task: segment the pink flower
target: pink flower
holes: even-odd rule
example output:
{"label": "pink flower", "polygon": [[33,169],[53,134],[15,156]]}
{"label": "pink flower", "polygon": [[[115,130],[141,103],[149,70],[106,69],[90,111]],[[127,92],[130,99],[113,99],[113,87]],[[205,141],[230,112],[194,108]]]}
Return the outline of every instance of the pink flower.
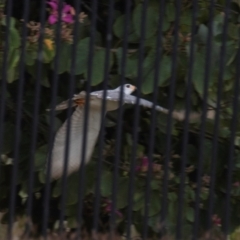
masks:
{"label": "pink flower", "polygon": [[[63,22],[68,23],[73,23],[74,21],[73,16],[74,11],[72,6],[65,3],[63,3],[63,7],[61,13],[61,18]],[[48,2],[48,6],[49,4],[51,8],[51,14],[48,19],[49,24],[55,24],[58,20],[58,8],[59,0],[51,0]]]}
{"label": "pink flower", "polygon": [[141,167],[146,167],[146,169],[149,165],[149,161],[148,156],[147,158],[146,156],[141,159],[142,160],[141,164],[136,167],[135,170],[135,171],[139,171],[143,168]]}
{"label": "pink flower", "polygon": [[221,225],[221,218],[219,218],[217,214],[214,214],[212,217],[212,221],[214,225],[220,227]]}
{"label": "pink flower", "polygon": [[[104,207],[105,212],[110,213],[111,213],[113,207],[112,206],[112,202],[111,201],[107,199],[107,200],[104,201],[107,203],[107,204],[105,208]],[[115,211],[116,215],[121,218],[123,217],[122,213],[120,211],[116,210]]]}
{"label": "pink flower", "polygon": [[[141,162],[137,167],[136,165],[135,171],[145,173],[148,171],[150,165],[149,158],[145,156],[145,158],[144,156],[141,160]],[[162,165],[156,163],[152,163],[152,166],[153,172],[158,172],[162,171]]]}
{"label": "pink flower", "polygon": [[240,187],[240,182],[237,182],[233,183],[233,186],[236,187]]}

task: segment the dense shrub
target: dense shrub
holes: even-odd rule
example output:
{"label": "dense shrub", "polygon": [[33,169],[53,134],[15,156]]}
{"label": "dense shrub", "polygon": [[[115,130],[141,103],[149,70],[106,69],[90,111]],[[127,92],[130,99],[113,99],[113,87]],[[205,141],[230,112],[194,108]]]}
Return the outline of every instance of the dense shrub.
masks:
{"label": "dense shrub", "polygon": [[[191,100],[191,109],[198,116],[190,121],[188,136],[184,203],[183,207],[184,235],[189,236],[194,219],[195,196],[200,144],[199,136],[204,98],[204,79],[208,78],[207,101],[208,110],[203,147],[203,163],[201,176],[200,207],[200,230],[206,229],[210,183],[215,181],[214,192],[215,201],[213,223],[220,227],[224,215],[228,168],[234,93],[236,77],[236,58],[239,45],[239,20],[240,8],[239,1],[233,1],[229,9],[223,76],[221,105],[215,180],[211,177],[211,170],[213,166],[213,139],[217,102],[218,86],[223,35],[223,28],[226,18],[224,1],[219,0],[215,2],[212,24],[212,32],[211,49],[206,46],[211,23],[209,14],[210,1],[198,1],[196,25],[194,34],[191,33],[192,21],[193,1],[182,1],[180,12],[180,19],[176,20],[176,1],[167,1],[164,7],[164,15],[160,16],[158,0],[150,0],[147,7],[145,39],[141,38],[142,1],[136,0],[131,5],[131,15],[128,38],[128,51],[124,76],[127,82],[134,84],[140,79],[142,83],[141,92],[145,98],[152,100],[153,90],[158,91],[158,104],[167,108],[171,89],[172,74],[175,73],[176,79],[174,109],[184,115],[186,107],[186,95],[188,88],[192,87]],[[83,5],[83,11],[77,16],[72,2],[63,4],[64,17],[62,19],[59,45],[57,50],[56,33],[58,22],[55,12],[58,1],[52,1],[47,4],[48,11],[44,25],[39,24],[39,11],[34,2],[30,6],[31,15],[27,21],[21,20],[19,16],[11,16],[9,29],[6,29],[5,5],[1,5],[0,18],[1,23],[0,42],[0,66],[2,66],[4,51],[6,45],[5,38],[7,31],[9,43],[6,69],[0,68],[1,83],[5,72],[7,84],[5,96],[6,109],[3,127],[4,131],[0,179],[0,209],[8,208],[13,163],[15,138],[16,111],[18,104],[18,95],[20,72],[20,59],[24,60],[24,80],[22,101],[21,130],[21,138],[17,145],[19,149],[17,181],[17,214],[24,214],[28,198],[29,165],[31,160],[32,126],[35,106],[35,89],[38,77],[38,63],[41,62],[41,93],[38,116],[38,135],[35,154],[33,221],[39,224],[41,217],[42,201],[45,183],[45,166],[49,134],[49,113],[45,110],[51,105],[54,73],[57,73],[58,80],[57,93],[57,103],[68,98],[70,77],[72,72],[75,82],[75,93],[85,89],[88,71],[89,46],[92,10]],[[150,185],[149,222],[149,233],[153,234],[159,231],[158,223],[163,195],[164,158],[166,158],[167,140],[166,130],[168,122],[166,116],[158,114],[154,136],[155,140],[154,155],[148,158],[151,119],[149,110],[141,109],[139,125],[136,168],[134,179],[133,212],[133,223],[140,232],[145,209],[146,178],[152,157],[154,162]],[[125,232],[128,206],[128,197],[133,139],[134,115],[133,107],[126,107],[124,111],[117,197],[117,215],[120,230]],[[164,227],[170,234],[175,232],[181,171],[181,165],[183,149],[184,121],[173,121],[171,128],[172,139],[168,179],[168,214]],[[101,226],[103,230],[108,227],[108,217],[110,213],[116,136],[117,113],[111,113],[107,116],[106,127],[103,169],[101,176]],[[113,35],[109,66],[109,87],[113,88],[119,86],[122,73],[121,64],[123,41],[123,31],[126,17],[125,8],[120,1],[116,1],[114,7],[114,18],[112,28]],[[95,37],[91,83],[92,90],[101,89],[104,76],[106,37],[106,26],[108,6],[107,0],[99,3]],[[240,141],[239,127],[237,127],[234,146],[234,164],[231,193],[231,231],[240,224],[240,157],[239,153]],[[84,221],[86,227],[91,229],[98,156],[98,145],[97,145],[90,164],[86,166]],[[78,175],[74,174],[68,178],[66,205],[66,214],[69,227],[74,227],[76,223],[76,211],[78,204]],[[53,226],[59,215],[59,203],[61,196],[61,180],[52,184],[49,227]],[[71,68],[73,40],[73,32],[75,19],[79,20],[76,48],[76,62],[75,69]],[[159,70],[158,88],[154,89],[154,80],[156,52],[158,47],[161,47]],[[187,82],[190,68],[190,44],[194,39],[194,59],[192,71],[192,83]],[[174,43],[176,34],[175,21],[179,22],[176,61],[176,67],[172,68],[172,57],[174,53]],[[141,44],[144,48],[144,57],[141,80],[138,76],[139,56]],[[59,127],[66,118],[65,112],[56,114],[55,129]],[[205,74],[206,57],[210,50],[209,75]],[[162,30],[162,40],[160,46],[156,46],[157,33]],[[27,39],[22,39],[25,26],[27,30]],[[43,43],[39,54],[39,41],[42,37]],[[158,25],[159,16],[162,17],[162,25]],[[58,55],[57,68],[55,68],[55,59]]]}

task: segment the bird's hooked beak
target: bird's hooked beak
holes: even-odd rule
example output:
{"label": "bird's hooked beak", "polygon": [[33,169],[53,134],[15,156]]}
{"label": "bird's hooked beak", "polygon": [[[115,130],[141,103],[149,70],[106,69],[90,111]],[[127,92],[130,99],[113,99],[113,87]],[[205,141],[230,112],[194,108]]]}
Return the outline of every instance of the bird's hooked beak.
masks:
{"label": "bird's hooked beak", "polygon": [[130,87],[132,91],[133,92],[138,89],[137,88],[137,87],[133,85],[130,86],[132,87]]}

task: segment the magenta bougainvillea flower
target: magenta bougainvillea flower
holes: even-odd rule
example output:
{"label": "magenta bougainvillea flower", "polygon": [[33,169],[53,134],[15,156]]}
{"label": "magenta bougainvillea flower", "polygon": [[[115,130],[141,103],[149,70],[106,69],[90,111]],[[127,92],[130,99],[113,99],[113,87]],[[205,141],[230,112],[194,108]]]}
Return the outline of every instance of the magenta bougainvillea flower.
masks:
{"label": "magenta bougainvillea flower", "polygon": [[140,171],[142,167],[148,167],[149,165],[149,161],[148,156],[147,158],[146,156],[142,158],[141,161],[140,165],[138,165],[135,169],[135,171]]}
{"label": "magenta bougainvillea flower", "polygon": [[[112,202],[108,199],[105,200],[106,205],[105,209],[104,209],[106,213],[111,213],[113,206],[112,207]],[[123,216],[121,212],[117,210],[115,210],[115,213],[118,217],[122,218]]]}
{"label": "magenta bougainvillea flower", "polygon": [[214,214],[212,217],[212,221],[215,226],[221,227],[222,223],[221,225],[221,218],[219,218],[217,214]]}
{"label": "magenta bougainvillea flower", "polygon": [[[73,17],[74,13],[74,10],[72,6],[65,3],[63,3],[63,5],[61,13],[61,20],[66,23],[73,23],[74,21]],[[48,19],[49,24],[55,24],[58,20],[58,10],[59,0],[49,0],[51,1],[47,2],[48,4],[51,8],[50,15]]]}

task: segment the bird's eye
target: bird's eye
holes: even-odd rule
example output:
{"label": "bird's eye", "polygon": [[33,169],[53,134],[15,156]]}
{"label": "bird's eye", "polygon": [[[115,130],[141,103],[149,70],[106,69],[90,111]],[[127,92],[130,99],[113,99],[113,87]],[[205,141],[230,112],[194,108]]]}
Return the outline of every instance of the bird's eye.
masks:
{"label": "bird's eye", "polygon": [[129,83],[128,85],[126,85],[127,88],[131,88],[130,87]]}

